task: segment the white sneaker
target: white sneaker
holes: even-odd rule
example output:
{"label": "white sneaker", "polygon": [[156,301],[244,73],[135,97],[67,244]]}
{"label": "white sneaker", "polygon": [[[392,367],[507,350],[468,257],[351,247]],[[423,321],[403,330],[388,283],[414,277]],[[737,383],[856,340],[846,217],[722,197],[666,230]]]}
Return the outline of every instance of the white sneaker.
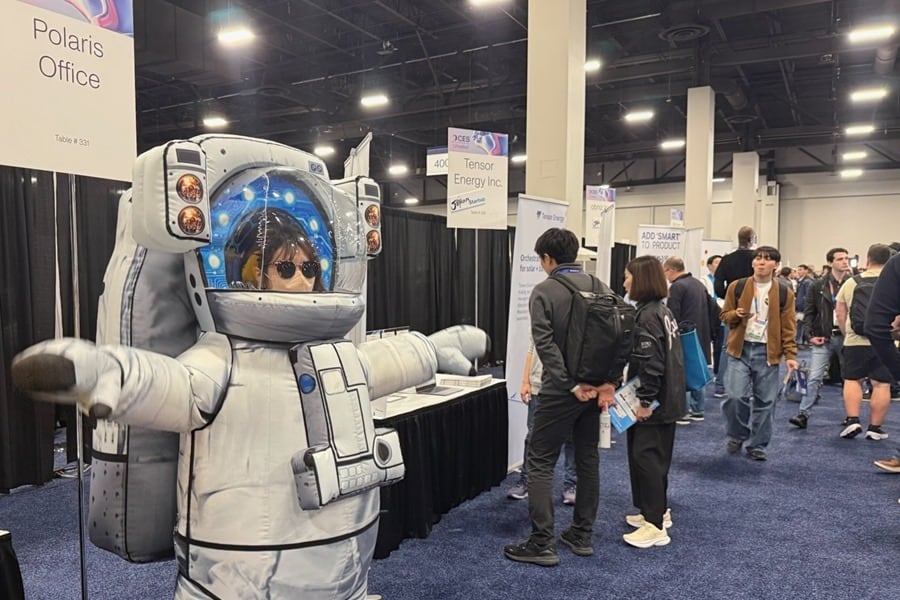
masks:
{"label": "white sneaker", "polygon": [[627,543],[635,547],[642,548],[649,548],[655,546],[663,546],[669,544],[671,540],[665,529],[659,529],[651,523],[645,521],[645,524],[631,533],[623,535],[623,540]]}
{"label": "white sneaker", "polygon": [[[638,514],[636,515],[626,515],[625,519],[628,525],[637,528],[641,527],[647,522],[642,514]],[[663,525],[666,530],[673,525],[671,514],[671,509],[667,509],[663,516]]]}

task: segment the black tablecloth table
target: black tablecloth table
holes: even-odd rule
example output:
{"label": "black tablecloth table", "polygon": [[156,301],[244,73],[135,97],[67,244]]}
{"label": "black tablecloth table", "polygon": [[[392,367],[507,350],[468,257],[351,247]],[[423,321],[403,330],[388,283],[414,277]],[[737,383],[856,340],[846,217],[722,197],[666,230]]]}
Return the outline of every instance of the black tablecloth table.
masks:
{"label": "black tablecloth table", "polygon": [[407,537],[425,538],[442,515],[461,503],[502,482],[507,473],[508,402],[505,383],[501,381],[443,403],[374,422],[379,427],[392,427],[398,431],[406,469],[405,479],[381,490],[381,513],[375,558],[385,558]]}

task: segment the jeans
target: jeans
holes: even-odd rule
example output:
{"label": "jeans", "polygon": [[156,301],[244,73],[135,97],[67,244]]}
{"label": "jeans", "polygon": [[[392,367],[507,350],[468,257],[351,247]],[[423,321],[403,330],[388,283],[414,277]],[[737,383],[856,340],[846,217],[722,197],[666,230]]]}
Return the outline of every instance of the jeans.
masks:
{"label": "jeans", "polygon": [[[569,438],[565,443],[563,448],[564,458],[564,488],[576,487],[577,481],[577,477],[575,463],[575,452],[574,445]],[[527,431],[524,443],[523,458],[523,462],[521,470],[521,477],[527,481],[527,458],[536,407],[539,400],[539,395],[532,395],[531,400],[528,404],[527,417]]]}
{"label": "jeans", "polygon": [[812,346],[811,353],[811,362],[809,370],[808,389],[806,396],[802,397],[799,409],[801,413],[808,416],[817,396],[823,380],[825,371],[828,366],[833,353],[837,354],[842,365],[842,351],[844,335],[833,335],[823,346]]}
{"label": "jeans", "polygon": [[727,369],[725,381],[727,397],[721,404],[726,424],[726,434],[730,439],[741,442],[747,441],[747,450],[765,450],[771,440],[775,404],[779,389],[779,365],[767,365],[767,344],[744,343],[740,359],[727,355]]}
{"label": "jeans", "polygon": [[566,439],[571,436],[575,449],[575,460],[578,483],[578,491],[573,513],[572,530],[579,539],[589,539],[592,533],[599,500],[599,455],[598,448],[600,411],[595,401],[580,402],[571,394],[560,396],[543,394],[535,410],[533,428],[526,459],[528,472],[529,510],[532,528],[530,541],[541,548],[554,544],[554,511],[552,495],[553,473],[562,446]]}
{"label": "jeans", "polygon": [[727,354],[726,350],[728,333],[729,331],[728,327],[722,324],[720,330],[719,341],[717,346],[713,349],[716,359],[714,362],[714,370],[716,386],[717,391],[724,380],[727,367]]}
{"label": "jeans", "polygon": [[691,413],[698,413],[702,414],[704,411],[705,401],[704,389],[699,390],[687,391],[687,399],[688,411]]}

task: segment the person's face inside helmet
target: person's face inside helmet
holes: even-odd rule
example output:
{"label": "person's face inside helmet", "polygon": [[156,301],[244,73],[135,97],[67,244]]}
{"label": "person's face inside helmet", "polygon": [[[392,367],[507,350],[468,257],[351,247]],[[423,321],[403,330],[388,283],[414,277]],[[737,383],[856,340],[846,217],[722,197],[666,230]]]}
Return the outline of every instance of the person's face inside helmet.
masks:
{"label": "person's face inside helmet", "polygon": [[301,245],[287,245],[277,249],[264,259],[258,278],[261,284],[261,288],[276,291],[299,292],[324,291],[321,277],[321,267],[311,248],[305,248]]}

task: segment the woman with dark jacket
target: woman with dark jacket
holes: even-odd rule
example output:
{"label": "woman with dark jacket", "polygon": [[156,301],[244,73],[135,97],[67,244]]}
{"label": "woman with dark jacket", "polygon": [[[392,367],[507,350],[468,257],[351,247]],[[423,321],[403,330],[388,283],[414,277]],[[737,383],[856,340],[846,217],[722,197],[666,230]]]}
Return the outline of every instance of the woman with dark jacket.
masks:
{"label": "woman with dark jacket", "polygon": [[[637,303],[633,348],[629,362],[628,377],[640,377],[637,395],[641,403],[636,413],[637,423],[627,430],[627,447],[633,502],[641,514],[625,516],[627,523],[638,529],[622,537],[628,544],[641,548],[666,545],[671,541],[666,531],[672,522],[667,500],[668,474],[672,457],[677,419],[685,413],[685,383],[683,354],[676,320],[663,301],[668,293],[666,280],[662,266],[654,256],[641,256],[628,263],[625,272],[625,288],[630,298]],[[652,409],[654,401],[659,405]]]}

